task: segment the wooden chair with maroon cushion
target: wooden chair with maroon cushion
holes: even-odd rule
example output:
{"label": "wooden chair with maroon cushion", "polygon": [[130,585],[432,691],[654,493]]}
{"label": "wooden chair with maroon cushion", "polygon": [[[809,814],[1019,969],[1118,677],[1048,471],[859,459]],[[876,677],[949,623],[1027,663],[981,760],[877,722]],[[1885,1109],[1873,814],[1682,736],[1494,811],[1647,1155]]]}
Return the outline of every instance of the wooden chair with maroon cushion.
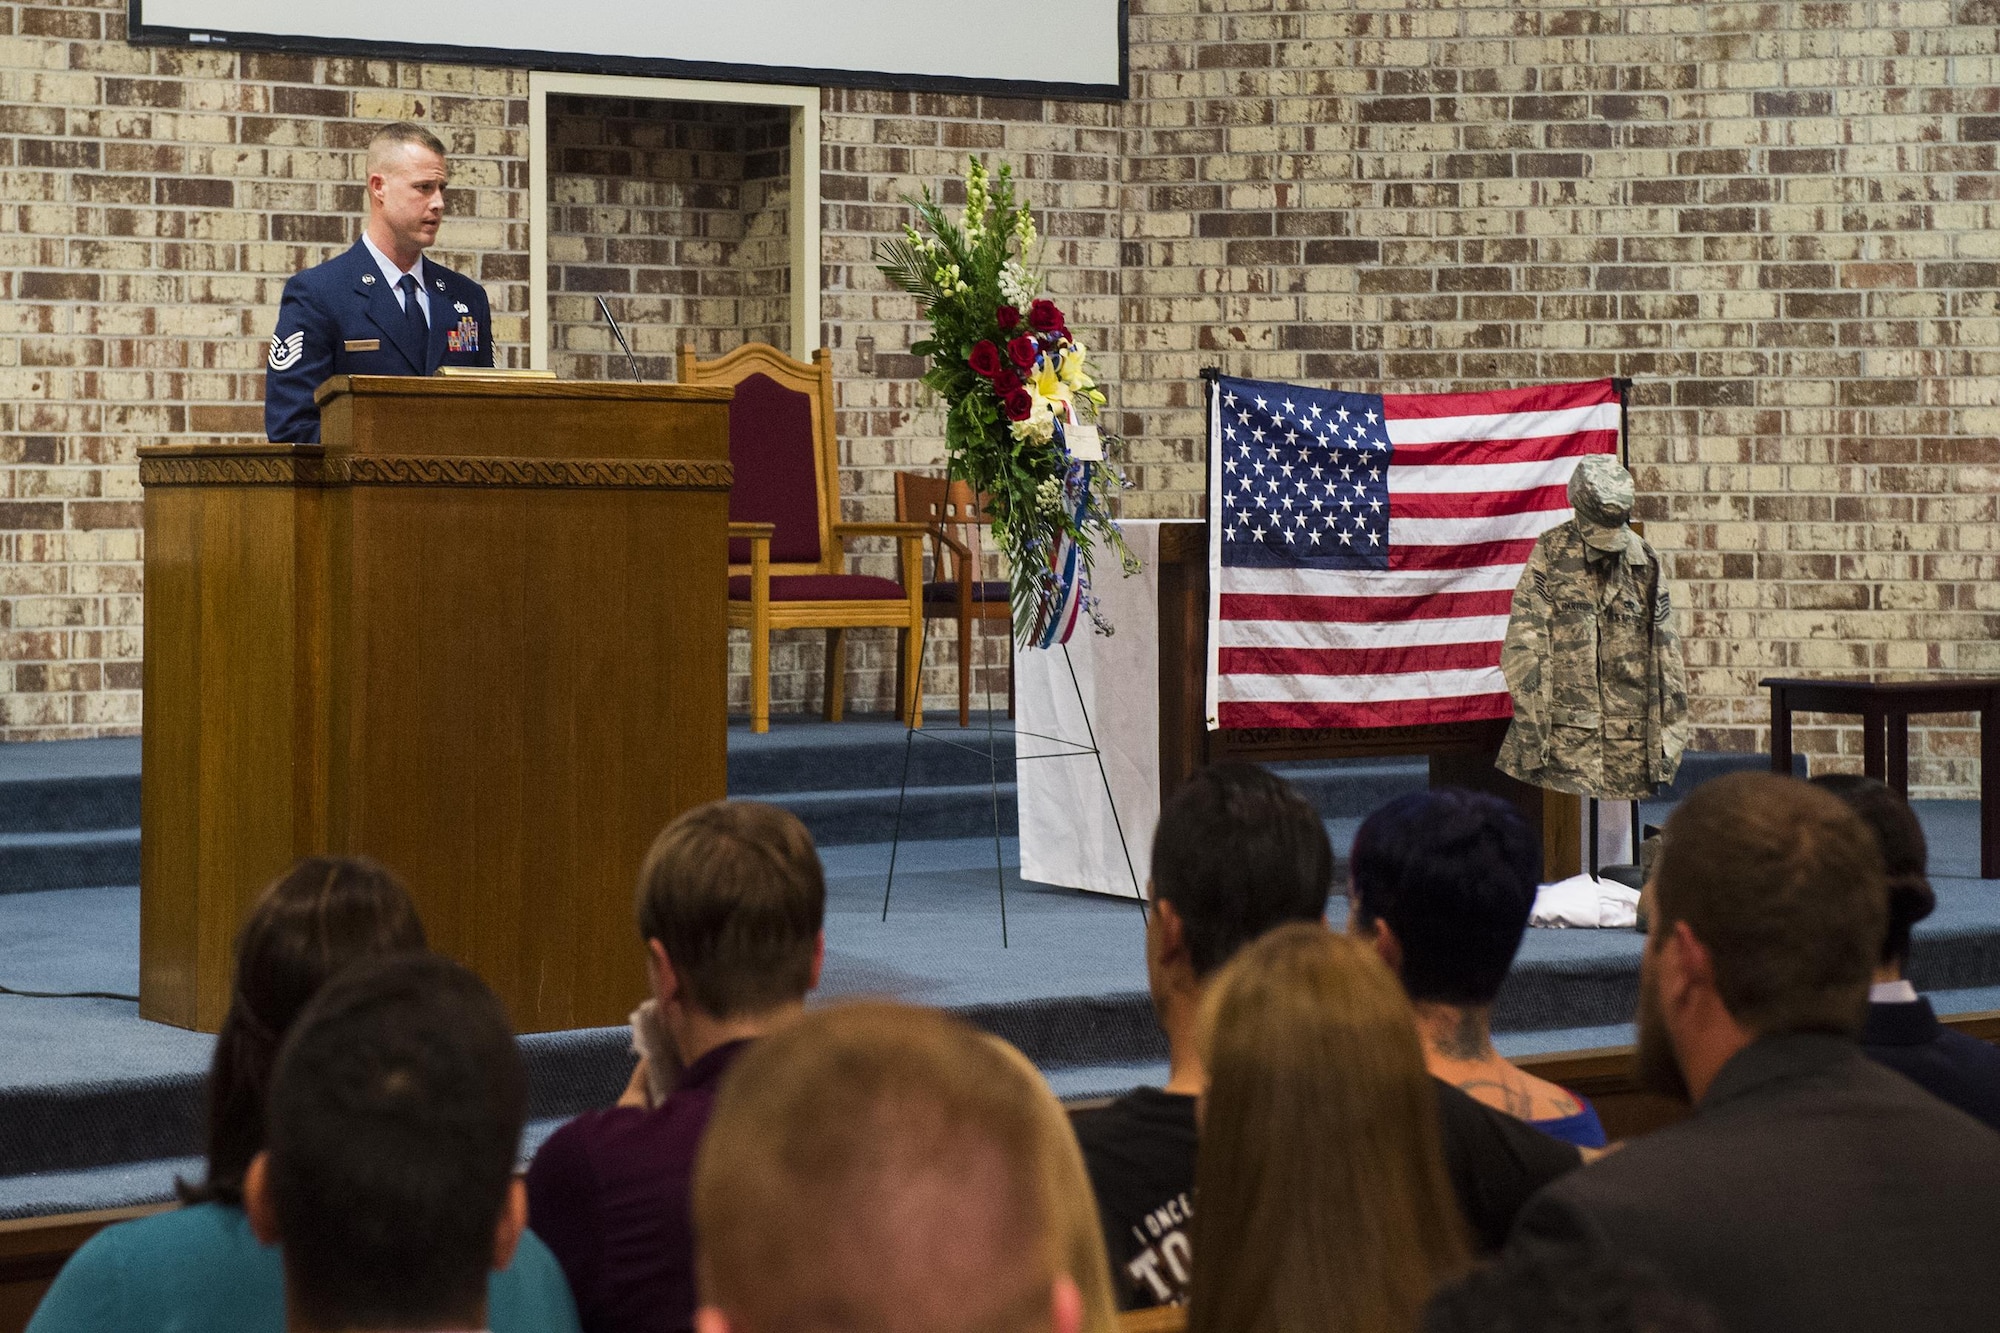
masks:
{"label": "wooden chair with maroon cushion", "polygon": [[[925,616],[955,619],[958,627],[959,725],[969,726],[973,627],[976,622],[997,622],[1006,628],[1011,648],[1011,609],[1009,584],[1003,580],[982,580],[978,578],[979,527],[992,524],[984,496],[975,496],[968,483],[920,473],[896,473],[896,519],[918,522],[928,528],[932,549],[932,578],[923,584]],[[1009,661],[1008,717],[1015,716],[1013,671]]]}
{"label": "wooden chair with maroon cushion", "polygon": [[[728,623],[751,634],[752,730],[765,733],[769,725],[769,638],[773,629],[820,628],[828,631],[824,718],[837,722],[844,712],[844,633],[849,628],[888,627],[899,630],[898,719],[921,726],[919,662],[924,625],[920,569],[924,526],[916,523],[846,523],[841,521],[830,352],[818,348],[811,364],[796,361],[766,344],[746,344],[710,362],[697,361],[694,347],[682,345],[677,370],[682,383],[732,386],[730,453],[734,476],[729,509]],[[903,580],[847,573],[845,542],[864,537],[897,538]]]}

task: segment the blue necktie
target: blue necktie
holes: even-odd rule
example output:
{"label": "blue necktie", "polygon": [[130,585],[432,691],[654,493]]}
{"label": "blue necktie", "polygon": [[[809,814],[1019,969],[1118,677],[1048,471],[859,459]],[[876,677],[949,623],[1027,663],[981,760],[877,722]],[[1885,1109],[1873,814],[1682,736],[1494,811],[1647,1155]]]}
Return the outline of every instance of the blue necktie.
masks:
{"label": "blue necktie", "polygon": [[416,354],[417,363],[421,366],[427,358],[427,347],[429,326],[418,296],[418,284],[413,275],[405,274],[397,284],[404,294],[403,311],[406,328],[407,347]]}

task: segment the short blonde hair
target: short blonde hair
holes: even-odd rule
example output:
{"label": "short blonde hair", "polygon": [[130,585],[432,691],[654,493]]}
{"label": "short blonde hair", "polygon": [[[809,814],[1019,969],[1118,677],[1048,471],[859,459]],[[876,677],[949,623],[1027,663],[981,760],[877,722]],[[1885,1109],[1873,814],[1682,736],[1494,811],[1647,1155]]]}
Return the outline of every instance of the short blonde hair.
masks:
{"label": "short blonde hair", "polygon": [[425,148],[442,158],[446,156],[446,147],[436,134],[420,125],[405,120],[382,126],[370,139],[367,152],[367,167],[371,175],[382,171],[389,163],[392,153],[404,147],[417,146]]}
{"label": "short blonde hair", "polygon": [[819,1010],[753,1045],[726,1078],[699,1153],[693,1195],[701,1298],[755,1333],[923,1330],[927,1333],[1010,1333],[1046,1327],[1055,1277],[1068,1267],[1070,1244],[1049,1195],[1047,1108],[1017,1064],[971,1027],[933,1011],[870,1002]]}

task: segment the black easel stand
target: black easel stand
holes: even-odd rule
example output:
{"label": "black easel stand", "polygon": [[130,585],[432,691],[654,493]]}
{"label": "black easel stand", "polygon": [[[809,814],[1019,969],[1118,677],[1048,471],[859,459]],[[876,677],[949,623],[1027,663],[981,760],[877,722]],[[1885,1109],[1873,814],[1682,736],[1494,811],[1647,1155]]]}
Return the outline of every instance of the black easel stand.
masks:
{"label": "black easel stand", "polygon": [[[1016,753],[1016,761],[1089,756],[1094,757],[1136,898],[1143,914],[1145,905],[1103,761],[1067,644],[1060,646],[1085,725],[1088,744],[1079,744],[1066,738],[1024,731],[1011,722],[996,729],[991,685],[985,690],[987,731],[985,752],[989,760],[996,875],[999,898],[1003,948],[1008,947],[1002,831],[997,774],[997,738],[1004,735],[1040,740],[1066,748],[1045,754],[1023,756]],[[921,737],[978,754],[978,747],[938,733],[912,727],[906,727],[906,753],[881,920],[886,922],[900,840],[900,827],[907,794],[909,769],[914,739]],[[918,688],[921,697],[922,664],[928,637],[927,628],[919,647]]]}

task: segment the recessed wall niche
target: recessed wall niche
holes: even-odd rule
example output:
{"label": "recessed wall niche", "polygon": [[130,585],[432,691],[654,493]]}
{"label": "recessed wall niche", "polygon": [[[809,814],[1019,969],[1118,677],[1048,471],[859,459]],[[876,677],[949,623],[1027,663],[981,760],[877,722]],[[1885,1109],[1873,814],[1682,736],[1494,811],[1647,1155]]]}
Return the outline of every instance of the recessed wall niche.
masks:
{"label": "recessed wall niche", "polygon": [[622,379],[633,375],[595,305],[603,295],[632,343],[641,379],[672,380],[678,344],[690,341],[706,359],[753,340],[793,353],[790,258],[790,114],[786,107],[551,94],[547,103],[550,366],[563,379]]}

